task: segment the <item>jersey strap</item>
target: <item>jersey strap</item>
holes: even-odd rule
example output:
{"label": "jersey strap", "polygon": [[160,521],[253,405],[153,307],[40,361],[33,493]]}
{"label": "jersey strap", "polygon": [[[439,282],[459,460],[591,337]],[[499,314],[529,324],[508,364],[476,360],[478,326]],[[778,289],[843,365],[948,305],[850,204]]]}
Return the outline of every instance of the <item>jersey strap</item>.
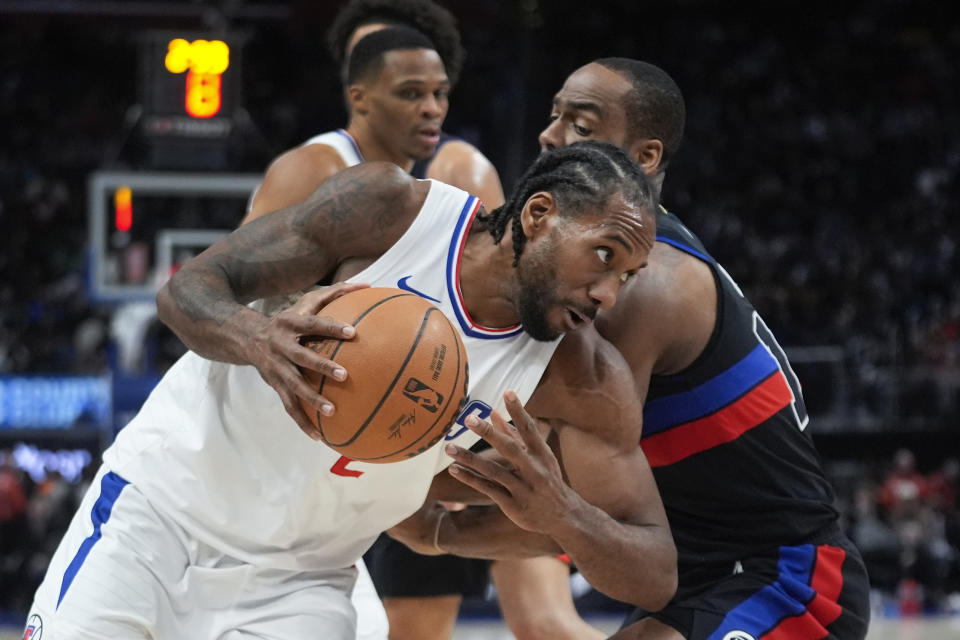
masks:
{"label": "jersey strap", "polygon": [[497,339],[515,336],[523,331],[522,326],[518,324],[510,327],[500,328],[489,328],[478,325],[471,318],[464,304],[460,287],[460,271],[463,248],[471,226],[479,209],[480,201],[476,196],[470,196],[462,209],[448,250],[447,267],[447,288],[452,307],[461,328],[466,335],[477,338],[486,339]]}

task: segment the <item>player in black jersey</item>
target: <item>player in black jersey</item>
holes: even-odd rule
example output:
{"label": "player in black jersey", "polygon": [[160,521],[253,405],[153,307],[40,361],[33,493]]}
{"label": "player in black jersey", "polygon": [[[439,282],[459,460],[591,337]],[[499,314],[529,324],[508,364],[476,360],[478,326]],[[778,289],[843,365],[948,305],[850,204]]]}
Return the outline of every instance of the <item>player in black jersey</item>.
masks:
{"label": "player in black jersey", "polygon": [[[638,395],[645,400],[642,447],[654,471],[678,550],[679,588],[667,607],[653,614],[638,609],[614,637],[619,640],[642,638],[715,640],[864,638],[869,620],[868,577],[858,551],[840,530],[832,494],[806,427],[808,421],[798,381],[771,332],[732,279],[676,216],[661,210],[656,241],[646,272],[624,287],[616,307],[599,315],[596,329],[619,348],[633,370]],[[600,59],[573,72],[554,99],[550,122],[539,138],[544,151],[585,139],[600,139],[620,145],[662,186],[665,169],[682,136],[686,109],[674,80],[657,67],[631,59]],[[523,507],[496,481],[499,473],[511,484],[517,476],[547,501],[554,490],[537,483],[533,470],[550,462],[532,450],[494,445],[513,463],[508,471],[463,452],[454,456],[465,468],[457,477],[495,499],[509,516]],[[439,520],[434,545],[449,551],[482,556],[492,543],[473,536],[463,516],[452,514]]]}

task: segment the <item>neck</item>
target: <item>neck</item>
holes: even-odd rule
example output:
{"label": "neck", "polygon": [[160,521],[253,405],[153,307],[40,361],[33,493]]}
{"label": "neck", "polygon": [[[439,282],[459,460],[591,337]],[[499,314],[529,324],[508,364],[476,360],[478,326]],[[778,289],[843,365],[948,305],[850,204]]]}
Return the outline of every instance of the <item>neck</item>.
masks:
{"label": "neck", "polygon": [[491,234],[479,225],[473,223],[466,241],[461,259],[460,278],[460,289],[466,309],[474,323],[487,328],[501,328],[516,325],[519,321],[515,300],[516,269],[513,265],[513,247],[509,229],[500,244],[495,244]]}
{"label": "neck", "polygon": [[408,156],[391,150],[362,118],[351,117],[350,122],[346,129],[353,138],[366,162],[381,161],[393,163],[408,173],[413,168],[414,160]]}
{"label": "neck", "polygon": [[654,196],[659,203],[660,195],[665,176],[665,171],[660,171],[650,177],[651,182],[654,189]]}

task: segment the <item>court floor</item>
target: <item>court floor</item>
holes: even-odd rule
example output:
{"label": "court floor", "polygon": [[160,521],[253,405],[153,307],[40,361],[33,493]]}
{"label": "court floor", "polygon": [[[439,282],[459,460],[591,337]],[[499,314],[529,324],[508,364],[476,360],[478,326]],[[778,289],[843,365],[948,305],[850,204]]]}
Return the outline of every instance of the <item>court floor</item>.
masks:
{"label": "court floor", "polygon": [[[896,619],[876,619],[872,621],[866,640],[957,640],[960,636],[960,616],[938,618]],[[454,632],[452,640],[515,640],[500,620],[466,620],[459,622]],[[589,618],[590,623],[602,630],[611,633],[619,627],[620,618]]]}
{"label": "court floor", "polygon": [[[910,619],[874,619],[866,640],[955,640],[960,637],[960,616],[953,617]],[[515,640],[500,620],[494,619],[472,619],[459,621],[451,640]],[[618,626],[620,618],[590,618],[590,622],[604,631],[613,632]],[[0,640],[21,640],[20,629],[0,629]]]}

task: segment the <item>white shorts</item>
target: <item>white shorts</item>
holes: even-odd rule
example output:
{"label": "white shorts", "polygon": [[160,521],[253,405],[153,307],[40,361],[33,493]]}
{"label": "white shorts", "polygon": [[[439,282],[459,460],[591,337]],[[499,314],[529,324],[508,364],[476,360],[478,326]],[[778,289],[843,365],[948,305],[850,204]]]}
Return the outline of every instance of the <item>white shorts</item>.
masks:
{"label": "white shorts", "polygon": [[357,574],[355,567],[321,572],[293,572],[245,564],[189,537],[183,529],[153,507],[140,492],[117,475],[101,468],[51,561],[45,577],[38,590],[26,624],[35,640],[135,639],[180,640],[191,638],[230,640],[250,639],[281,640],[316,637],[343,640],[355,640],[357,617],[349,599]]}
{"label": "white shorts", "polygon": [[357,629],[356,636],[357,640],[388,640],[389,632],[389,623],[384,606],[376,591],[373,581],[363,561],[359,560],[356,565],[358,574],[351,600],[357,614]]}

